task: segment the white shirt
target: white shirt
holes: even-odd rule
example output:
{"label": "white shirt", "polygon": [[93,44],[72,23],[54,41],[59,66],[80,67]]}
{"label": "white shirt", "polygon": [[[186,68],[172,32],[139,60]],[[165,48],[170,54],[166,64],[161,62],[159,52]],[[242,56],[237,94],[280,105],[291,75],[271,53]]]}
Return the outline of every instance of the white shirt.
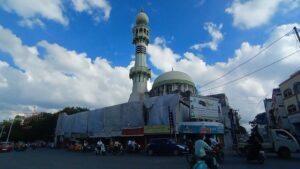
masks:
{"label": "white shirt", "polygon": [[200,139],[196,141],[195,144],[195,156],[198,157],[202,158],[202,157],[206,156],[205,150],[207,149],[208,150],[212,150],[212,148],[204,141]]}

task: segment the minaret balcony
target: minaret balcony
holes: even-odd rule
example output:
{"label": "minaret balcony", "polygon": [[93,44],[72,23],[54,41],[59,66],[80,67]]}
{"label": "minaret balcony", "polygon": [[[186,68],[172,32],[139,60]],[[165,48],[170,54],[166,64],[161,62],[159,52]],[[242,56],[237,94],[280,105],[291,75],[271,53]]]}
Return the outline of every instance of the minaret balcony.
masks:
{"label": "minaret balcony", "polygon": [[132,67],[130,70],[129,78],[130,76],[131,80],[135,75],[139,74],[143,74],[147,76],[149,79],[151,76],[151,69],[147,67],[142,66],[138,66],[136,67]]}

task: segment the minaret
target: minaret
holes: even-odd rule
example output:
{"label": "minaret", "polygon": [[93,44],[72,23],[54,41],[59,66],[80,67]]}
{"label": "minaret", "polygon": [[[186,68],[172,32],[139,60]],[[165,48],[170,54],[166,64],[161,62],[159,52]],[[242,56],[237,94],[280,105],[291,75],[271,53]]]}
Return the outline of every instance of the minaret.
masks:
{"label": "minaret", "polygon": [[133,83],[132,92],[129,99],[129,102],[136,101],[143,101],[147,95],[147,82],[151,76],[151,71],[148,67],[146,63],[146,52],[147,46],[149,42],[149,29],[148,25],[149,21],[148,17],[142,9],[141,12],[137,15],[136,20],[136,24],[134,28],[133,29],[133,43],[135,46],[135,65],[130,70],[129,78],[132,79]]}

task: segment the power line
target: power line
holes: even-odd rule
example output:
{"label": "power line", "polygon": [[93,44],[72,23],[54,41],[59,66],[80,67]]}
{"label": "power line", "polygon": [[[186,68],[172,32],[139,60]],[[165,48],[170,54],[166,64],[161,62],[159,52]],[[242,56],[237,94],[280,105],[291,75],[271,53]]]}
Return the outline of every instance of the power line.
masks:
{"label": "power line", "polygon": [[273,45],[279,41],[286,36],[290,34],[293,30],[290,31],[279,38],[275,40],[268,45],[260,51],[255,55],[251,57],[245,61],[235,67],[219,77],[206,83],[203,85],[201,86],[203,87],[225,77],[226,76],[240,67],[249,62],[255,58],[268,49]]}
{"label": "power line", "polygon": [[294,52],[279,59],[269,64],[258,69],[256,69],[256,70],[244,75],[244,76],[238,78],[227,82],[218,86],[216,86],[212,88],[207,89],[201,92],[204,92],[214,89],[224,86],[228,85],[229,84],[233,83],[242,79],[249,76],[262,70],[275,64],[295,54],[299,52],[300,50],[298,50]]}

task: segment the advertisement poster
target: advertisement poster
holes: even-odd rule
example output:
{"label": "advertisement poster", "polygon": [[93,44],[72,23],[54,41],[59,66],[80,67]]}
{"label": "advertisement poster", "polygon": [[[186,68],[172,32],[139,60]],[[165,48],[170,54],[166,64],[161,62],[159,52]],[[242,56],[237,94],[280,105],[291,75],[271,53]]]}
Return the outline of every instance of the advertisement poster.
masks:
{"label": "advertisement poster", "polygon": [[191,96],[190,99],[190,112],[191,118],[205,118],[215,120],[213,119],[217,120],[221,117],[219,117],[221,109],[220,105],[217,99],[204,97],[195,97]]}

